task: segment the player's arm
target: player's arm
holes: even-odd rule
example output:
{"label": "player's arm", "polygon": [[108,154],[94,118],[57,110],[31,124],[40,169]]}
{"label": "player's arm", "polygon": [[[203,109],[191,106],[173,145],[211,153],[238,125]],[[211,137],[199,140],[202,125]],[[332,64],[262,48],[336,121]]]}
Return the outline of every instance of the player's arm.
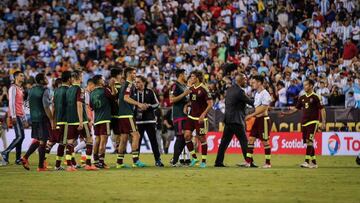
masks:
{"label": "player's arm", "polygon": [[254,106],[254,100],[250,99],[245,93],[244,91],[239,91],[240,93],[238,98],[239,100],[239,102],[245,102],[243,103],[247,104],[251,106]]}
{"label": "player's arm", "polygon": [[55,127],[53,114],[50,108],[51,104],[50,93],[49,89],[46,89],[44,92],[42,99],[44,111],[45,111],[46,115],[50,121],[52,129],[56,128]]}
{"label": "player's arm", "polygon": [[262,105],[257,107],[256,107],[254,112],[246,116],[245,120],[247,120],[251,118],[252,117],[257,117],[255,116],[260,115],[262,114],[268,110],[268,106]]}
{"label": "player's arm", "polygon": [[149,107],[152,111],[153,110],[157,109],[160,105],[160,104],[154,91],[151,90],[152,94],[151,95],[151,104],[150,102]]}
{"label": "player's arm", "polygon": [[213,106],[213,102],[212,99],[208,99],[207,102],[207,108],[205,110],[201,115],[199,119],[199,122],[203,122],[206,116],[212,107]]}
{"label": "player's arm", "polygon": [[141,109],[145,110],[146,105],[142,104],[143,103],[138,102],[135,100],[131,98],[129,94],[125,94],[127,95],[124,95],[124,101],[132,105],[139,107]]}
{"label": "player's arm", "polygon": [[321,110],[321,114],[322,120],[321,129],[324,130],[326,129],[326,112],[325,108],[322,108]]}
{"label": "player's arm", "polygon": [[292,106],[292,107],[287,108],[289,109],[289,111],[283,112],[281,112],[281,116],[283,117],[284,116],[290,115],[295,113],[300,109],[296,109],[298,108]]}
{"label": "player's arm", "polygon": [[170,101],[172,104],[177,102],[179,101],[191,93],[191,90],[190,89],[186,89],[183,93],[177,96],[174,96],[173,92],[174,93],[176,89],[176,86],[174,85],[172,92],[170,95]]}
{"label": "player's arm", "polygon": [[79,88],[76,95],[77,98],[76,99],[77,103],[76,101],[77,107],[77,112],[79,123],[79,128],[77,129],[81,130],[83,127],[83,104],[81,98],[81,89]]}

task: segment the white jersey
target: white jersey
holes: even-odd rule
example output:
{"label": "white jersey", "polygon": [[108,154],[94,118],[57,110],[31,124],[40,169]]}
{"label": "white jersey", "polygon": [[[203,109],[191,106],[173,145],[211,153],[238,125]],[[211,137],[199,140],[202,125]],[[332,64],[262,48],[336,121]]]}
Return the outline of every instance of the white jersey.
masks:
{"label": "white jersey", "polygon": [[254,105],[255,107],[262,106],[269,106],[271,102],[271,97],[267,90],[265,89],[260,92],[256,92],[255,97]]}

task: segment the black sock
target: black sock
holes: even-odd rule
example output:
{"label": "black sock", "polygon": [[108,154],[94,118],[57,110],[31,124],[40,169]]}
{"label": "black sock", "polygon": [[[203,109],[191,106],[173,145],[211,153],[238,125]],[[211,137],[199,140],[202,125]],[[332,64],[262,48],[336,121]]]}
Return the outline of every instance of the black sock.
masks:
{"label": "black sock", "polygon": [[40,168],[44,168],[45,152],[45,146],[46,148],[45,144],[40,144],[38,148],[39,158],[39,163],[38,167]]}
{"label": "black sock", "polygon": [[39,141],[33,141],[29,148],[24,156],[25,159],[28,159],[31,155],[32,154],[38,149],[39,145]]}
{"label": "black sock", "polygon": [[179,135],[176,139],[174,146],[173,163],[174,164],[176,164],[178,162],[180,154],[181,154],[185,146],[185,140],[183,136],[184,135]]}

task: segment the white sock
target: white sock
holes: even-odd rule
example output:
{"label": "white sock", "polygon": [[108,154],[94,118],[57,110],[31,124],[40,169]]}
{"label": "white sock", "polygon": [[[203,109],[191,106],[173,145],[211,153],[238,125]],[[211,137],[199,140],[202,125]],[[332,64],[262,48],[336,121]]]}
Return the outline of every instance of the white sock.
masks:
{"label": "white sock", "polygon": [[80,144],[79,142],[77,146],[76,146],[74,150],[76,154],[79,150],[80,150],[86,147],[86,145],[85,141],[81,141]]}

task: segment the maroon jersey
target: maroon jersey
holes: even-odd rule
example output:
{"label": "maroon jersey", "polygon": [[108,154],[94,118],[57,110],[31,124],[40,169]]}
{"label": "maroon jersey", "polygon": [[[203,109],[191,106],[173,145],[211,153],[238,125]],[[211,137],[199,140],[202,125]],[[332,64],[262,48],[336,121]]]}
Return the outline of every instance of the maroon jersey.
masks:
{"label": "maroon jersey", "polygon": [[200,117],[202,113],[206,110],[207,106],[208,106],[207,101],[212,99],[209,91],[205,85],[201,84],[200,85],[196,87],[194,86],[190,88],[191,92],[190,94],[190,98],[191,106],[190,104],[191,109],[190,114],[190,118],[192,117],[196,119]]}
{"label": "maroon jersey", "polygon": [[314,93],[309,94],[311,95],[303,95],[299,98],[297,103],[296,108],[300,110],[302,109],[303,110],[303,114],[302,121],[303,126],[306,126],[310,124],[315,121],[319,122],[320,118],[320,111],[323,107],[320,100],[320,97]]}

